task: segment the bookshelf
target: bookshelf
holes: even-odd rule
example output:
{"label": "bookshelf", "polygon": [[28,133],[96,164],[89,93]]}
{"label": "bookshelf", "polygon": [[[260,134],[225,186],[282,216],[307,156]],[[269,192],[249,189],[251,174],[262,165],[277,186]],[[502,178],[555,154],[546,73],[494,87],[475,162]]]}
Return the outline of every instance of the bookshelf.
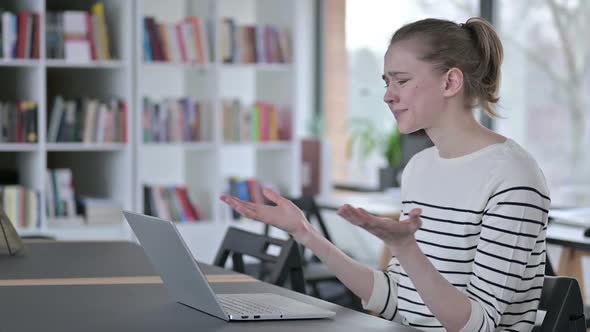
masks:
{"label": "bookshelf", "polygon": [[[77,1],[57,0],[13,0],[2,2],[0,7],[17,15],[23,11],[39,15],[39,26],[27,31],[34,32],[38,29],[38,58],[15,59],[1,55],[0,64],[0,101],[30,100],[37,103],[36,131],[37,139],[35,143],[0,143],[0,159],[3,171],[18,171],[17,184],[39,192],[38,209],[40,216],[38,222],[33,227],[18,225],[17,230],[22,234],[50,234],[62,239],[128,239],[130,234],[123,224],[103,226],[57,227],[50,226],[46,212],[46,168],[71,168],[76,193],[110,199],[121,203],[123,208],[133,209],[133,180],[132,173],[133,149],[131,139],[124,143],[101,143],[49,142],[48,137],[48,126],[51,116],[52,100],[58,95],[68,98],[88,97],[95,98],[118,98],[131,108],[133,101],[132,32],[133,6],[131,2],[114,0],[103,0],[107,26],[113,31],[109,34],[112,60],[106,61],[73,62],[65,59],[53,59],[46,55],[46,20],[48,13],[70,11],[89,11],[95,2],[88,0]],[[132,123],[127,121],[127,132],[131,133],[133,129]],[[28,43],[34,48],[32,38]]]}
{"label": "bookshelf", "polygon": [[[0,142],[0,163],[5,168],[19,171],[18,184],[41,192],[40,206],[41,216],[39,226],[17,229],[21,234],[51,234],[63,239],[132,239],[132,233],[122,224],[118,226],[76,226],[50,227],[46,211],[46,168],[71,168],[76,193],[118,201],[124,209],[144,212],[143,186],[186,186],[192,200],[199,205],[205,216],[205,221],[179,224],[179,228],[198,258],[207,259],[211,247],[216,247],[228,225],[250,228],[258,226],[251,222],[231,220],[229,210],[217,199],[228,187],[228,177],[235,176],[272,182],[284,193],[295,196],[300,192],[299,144],[296,138],[303,128],[301,115],[312,108],[312,93],[309,82],[313,79],[312,62],[313,1],[269,0],[103,0],[110,52],[110,58],[87,61],[50,58],[47,53],[46,22],[55,12],[74,11],[90,11],[96,0],[8,0],[2,2],[1,8],[12,12],[27,11],[40,14],[39,59],[7,59],[0,56],[0,101],[17,100],[31,100],[37,103],[38,140],[34,143]],[[127,105],[126,142],[54,142],[49,129],[56,95],[67,100],[82,97],[104,100],[116,98]],[[271,26],[290,31],[290,61],[255,63],[223,63],[221,20],[227,17],[232,18],[237,26]],[[223,135],[224,120],[222,106],[226,100],[238,100],[247,108],[260,101],[290,109],[291,139],[278,141],[225,141]],[[194,61],[186,61],[177,55],[171,61],[158,61],[145,58],[144,31],[144,17],[153,17],[156,22],[174,26],[189,17],[200,17],[203,30],[208,32],[207,61],[196,61],[196,51]],[[196,103],[203,103],[207,113],[199,119],[207,125],[200,127],[199,139],[175,139],[145,141],[144,136],[144,101],[146,97],[155,104],[188,99]]]}
{"label": "bookshelf", "polygon": [[[291,1],[237,1],[233,0],[205,1],[178,0],[165,5],[155,0],[140,0],[138,4],[136,23],[136,49],[142,50],[144,33],[143,17],[152,17],[161,24],[177,24],[188,17],[197,16],[207,27],[209,34],[209,62],[199,63],[172,61],[147,61],[144,52],[137,52],[136,57],[138,80],[136,104],[141,105],[145,96],[158,98],[191,96],[196,99],[206,99],[212,104],[213,116],[209,118],[214,129],[212,136],[206,142],[186,143],[142,143],[142,135],[138,131],[138,163],[150,166],[140,171],[137,192],[146,183],[167,183],[187,186],[192,195],[203,209],[208,220],[214,221],[222,232],[229,222],[226,208],[216,199],[227,187],[227,180],[229,176],[254,177],[274,183],[284,192],[293,195],[297,194],[298,172],[297,161],[298,147],[294,140],[275,142],[225,142],[223,138],[223,116],[221,107],[224,100],[237,99],[245,105],[260,100],[288,105],[293,115],[297,113],[295,102],[296,98],[293,72],[297,62],[283,63],[224,63],[221,54],[221,20],[225,17],[232,17],[238,25],[274,25],[297,32],[292,14],[296,5]],[[165,89],[159,84],[151,86],[152,80],[160,83],[163,79],[172,83]],[[143,209],[142,197],[136,197],[139,210]],[[183,228],[200,227],[199,222]]]}

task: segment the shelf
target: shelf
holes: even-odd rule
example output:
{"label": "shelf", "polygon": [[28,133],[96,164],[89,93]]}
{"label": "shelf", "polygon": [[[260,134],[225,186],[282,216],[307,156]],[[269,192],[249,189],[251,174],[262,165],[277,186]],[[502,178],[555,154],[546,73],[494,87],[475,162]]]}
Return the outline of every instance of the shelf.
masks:
{"label": "shelf", "polygon": [[102,61],[80,62],[69,62],[65,60],[59,59],[49,59],[45,61],[48,68],[70,68],[91,69],[95,68],[112,69],[116,69],[125,67],[123,61],[118,60]]}
{"label": "shelf", "polygon": [[9,60],[4,59],[0,59],[0,67],[32,67],[32,68],[40,66],[40,63],[38,59],[7,59]]}
{"label": "shelf", "polygon": [[200,151],[211,150],[215,149],[215,144],[208,142],[169,142],[171,143],[165,142],[152,142],[148,143],[143,143],[144,148],[156,150],[169,148],[170,149],[182,149],[192,151]]}
{"label": "shelf", "polygon": [[228,69],[243,69],[263,71],[288,71],[292,69],[292,65],[288,63],[271,63],[265,64],[267,63],[255,64],[241,64],[220,64],[221,68]]}
{"label": "shelf", "polygon": [[261,143],[256,143],[255,146],[258,150],[277,150],[290,149],[294,146],[292,142],[259,142]]}
{"label": "shelf", "polygon": [[224,147],[235,148],[243,147],[246,148],[255,148],[259,150],[279,150],[288,149],[292,148],[293,144],[292,142],[286,142],[281,141],[277,142],[260,142],[228,143],[223,144]]}
{"label": "shelf", "polygon": [[47,143],[47,151],[57,152],[64,151],[124,151],[128,146],[124,143]]}
{"label": "shelf", "polygon": [[38,228],[29,228],[21,229],[17,228],[16,230],[19,235],[19,236],[23,237],[24,236],[45,236],[49,235],[48,232],[42,230]]}
{"label": "shelf", "polygon": [[39,144],[35,143],[0,143],[0,152],[31,152],[38,151],[39,147]]}
{"label": "shelf", "polygon": [[141,64],[144,68],[155,69],[181,69],[185,70],[189,69],[198,70],[209,70],[214,67],[210,64],[188,63],[176,62],[154,61],[153,62],[145,61]]}

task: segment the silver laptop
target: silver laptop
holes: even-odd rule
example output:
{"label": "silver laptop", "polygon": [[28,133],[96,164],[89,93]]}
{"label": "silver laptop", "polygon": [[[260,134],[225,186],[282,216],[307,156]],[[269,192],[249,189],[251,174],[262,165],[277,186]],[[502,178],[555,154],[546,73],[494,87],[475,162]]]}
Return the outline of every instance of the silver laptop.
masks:
{"label": "silver laptop", "polygon": [[148,257],[159,273],[170,295],[177,301],[190,307],[227,321],[260,320],[301,319],[327,318],[334,316],[334,312],[282,296],[268,293],[215,294],[176,228],[172,222],[149,216],[123,211],[124,216],[133,230]]}

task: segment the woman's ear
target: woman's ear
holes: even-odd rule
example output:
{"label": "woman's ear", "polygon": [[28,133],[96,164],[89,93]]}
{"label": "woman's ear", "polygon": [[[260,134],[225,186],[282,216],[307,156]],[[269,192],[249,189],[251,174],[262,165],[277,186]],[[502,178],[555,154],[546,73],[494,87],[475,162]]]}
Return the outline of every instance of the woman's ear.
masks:
{"label": "woman's ear", "polygon": [[444,81],[443,96],[447,97],[451,97],[456,95],[460,92],[463,87],[463,78],[464,80],[463,72],[459,69],[455,67],[449,69],[443,77]]}

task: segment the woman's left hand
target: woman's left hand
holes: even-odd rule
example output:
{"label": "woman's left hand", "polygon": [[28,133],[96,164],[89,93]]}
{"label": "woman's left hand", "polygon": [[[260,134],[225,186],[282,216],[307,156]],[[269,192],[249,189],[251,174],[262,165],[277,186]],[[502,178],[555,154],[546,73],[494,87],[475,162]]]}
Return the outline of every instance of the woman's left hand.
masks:
{"label": "woman's left hand", "polygon": [[360,208],[355,208],[347,204],[337,210],[337,214],[356,226],[361,227],[384,241],[387,246],[391,248],[394,252],[397,252],[408,244],[415,240],[414,234],[420,227],[422,223],[420,217],[421,209],[416,208],[411,210],[407,219],[398,221],[390,218],[380,217],[375,216]]}

